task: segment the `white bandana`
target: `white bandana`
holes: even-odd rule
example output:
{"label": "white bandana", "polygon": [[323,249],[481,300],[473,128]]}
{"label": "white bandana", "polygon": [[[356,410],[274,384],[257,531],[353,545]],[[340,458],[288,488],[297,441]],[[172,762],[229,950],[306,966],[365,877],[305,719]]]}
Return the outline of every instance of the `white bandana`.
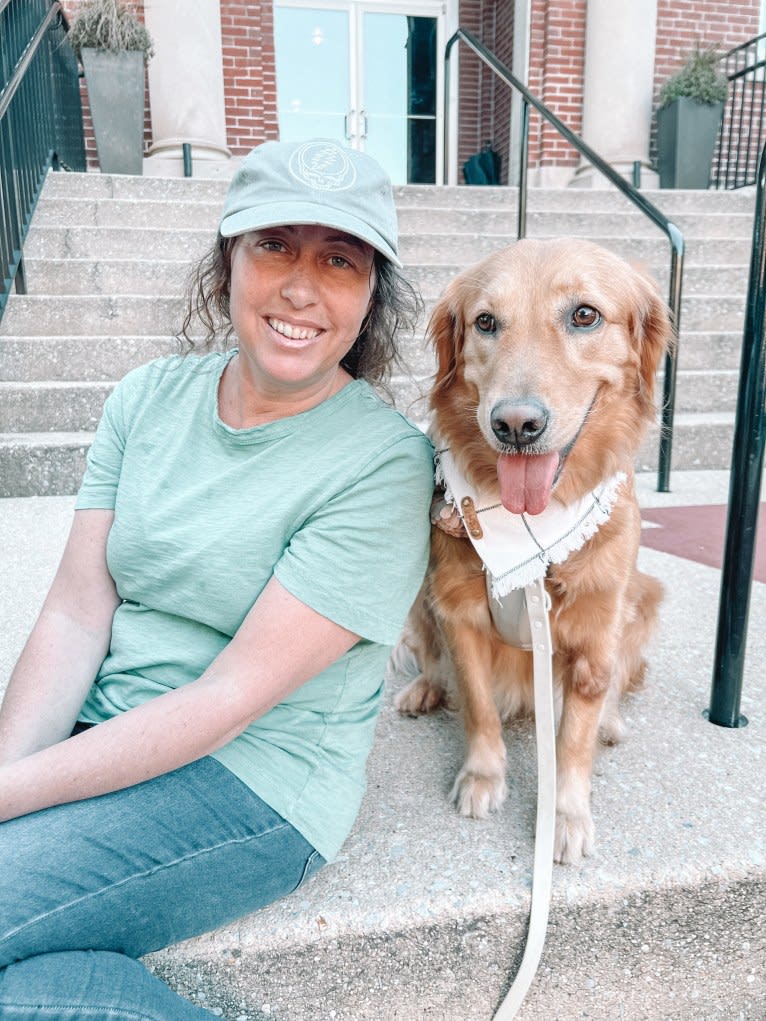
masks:
{"label": "white bandana", "polygon": [[580,549],[609,518],[620,486],[627,476],[621,471],[570,505],[564,505],[553,496],[547,508],[540,515],[515,514],[507,510],[500,501],[499,486],[479,490],[464,478],[448,449],[439,449],[436,458],[436,482],[445,486],[445,497],[457,510],[474,547],[481,558],[491,581],[491,594],[496,599],[500,599],[514,589],[524,588],[537,579],[544,577],[550,564],[562,563],[570,553]]}

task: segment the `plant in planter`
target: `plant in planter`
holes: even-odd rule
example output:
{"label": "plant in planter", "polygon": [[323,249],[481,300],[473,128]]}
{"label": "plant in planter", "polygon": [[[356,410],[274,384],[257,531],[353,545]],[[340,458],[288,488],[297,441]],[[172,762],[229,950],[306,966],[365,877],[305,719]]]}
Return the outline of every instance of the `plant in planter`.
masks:
{"label": "plant in planter", "polygon": [[689,56],[681,69],[664,83],[660,92],[657,125],[658,167],[661,188],[708,188],[711,164],[728,88],[727,78],[720,68],[720,55],[714,47],[701,48],[697,47]]}
{"label": "plant in planter", "polygon": [[153,45],[149,33],[132,10],[115,0],[87,0],[79,8],[68,35],[69,41],[84,69],[101,172],[142,174],[145,79],[145,63],[153,54]]}

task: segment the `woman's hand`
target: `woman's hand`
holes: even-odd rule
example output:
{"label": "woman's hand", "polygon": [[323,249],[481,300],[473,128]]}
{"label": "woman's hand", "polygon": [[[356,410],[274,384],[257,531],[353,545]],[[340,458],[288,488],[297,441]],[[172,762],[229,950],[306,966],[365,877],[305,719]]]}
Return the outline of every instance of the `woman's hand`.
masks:
{"label": "woman's hand", "polygon": [[443,491],[438,488],[434,493],[431,504],[430,519],[432,524],[447,534],[459,538],[467,538],[461,517],[454,506],[446,501]]}

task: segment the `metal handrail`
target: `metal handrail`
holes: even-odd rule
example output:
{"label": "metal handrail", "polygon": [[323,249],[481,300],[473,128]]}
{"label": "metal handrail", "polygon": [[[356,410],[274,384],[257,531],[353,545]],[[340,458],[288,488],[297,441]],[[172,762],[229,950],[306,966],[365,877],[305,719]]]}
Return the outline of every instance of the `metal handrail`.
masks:
{"label": "metal handrail", "polygon": [[726,535],[722,570],[717,633],[708,719],[717,725],[734,728],[744,726],[748,721],[740,712],[741,697],[761,487],[766,439],[766,242],[766,147],[759,160],[752,248],[733,443]]}
{"label": "metal handrail", "polygon": [[764,77],[766,66],[766,32],[733,48],[721,56],[729,87],[718,139],[718,151],[713,178],[714,187],[732,190],[756,184],[759,158],[764,141],[766,106],[766,92],[764,88]]}
{"label": "metal handrail", "polygon": [[71,49],[65,42],[67,23],[60,3],[49,0],[0,0],[0,194],[0,319],[11,291],[26,293],[23,245],[48,169],[64,164],[79,170],[86,170],[77,64]]}
{"label": "metal handrail", "polygon": [[445,47],[445,83],[444,176],[447,180],[450,137],[449,110],[450,55],[453,47],[458,41],[462,41],[509,86],[517,90],[522,95],[522,149],[520,161],[517,240],[526,236],[528,140],[528,107],[532,106],[586,159],[622,193],[667,236],[671,247],[670,280],[668,303],[673,327],[673,339],[666,355],[665,363],[657,488],[661,492],[668,492],[671,460],[677,367],[678,340],[680,327],[684,250],[684,238],[680,229],[635,188],[532,94],[521,81],[468,31],[458,28]]}

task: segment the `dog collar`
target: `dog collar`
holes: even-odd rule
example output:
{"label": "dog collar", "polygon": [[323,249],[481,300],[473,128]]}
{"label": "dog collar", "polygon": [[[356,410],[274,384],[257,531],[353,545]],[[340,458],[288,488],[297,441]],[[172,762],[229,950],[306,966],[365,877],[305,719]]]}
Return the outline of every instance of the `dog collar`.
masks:
{"label": "dog collar", "polygon": [[436,449],[436,482],[445,487],[445,499],[455,507],[463,522],[466,532],[483,563],[488,576],[488,588],[494,600],[500,600],[513,590],[524,588],[537,579],[544,577],[550,564],[562,563],[573,552],[580,549],[609,518],[620,486],[628,476],[621,471],[573,503],[566,505],[552,497],[547,508],[540,515],[515,514],[507,510],[500,501],[499,488],[479,489],[465,479],[448,448]]}

